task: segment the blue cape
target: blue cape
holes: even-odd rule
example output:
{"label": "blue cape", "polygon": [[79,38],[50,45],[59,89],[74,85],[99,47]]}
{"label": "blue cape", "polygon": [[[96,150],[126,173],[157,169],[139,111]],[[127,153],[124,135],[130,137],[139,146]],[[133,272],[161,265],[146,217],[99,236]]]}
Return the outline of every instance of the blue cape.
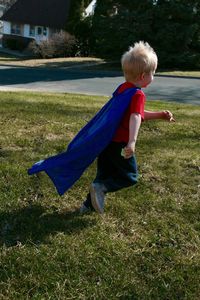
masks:
{"label": "blue cape", "polygon": [[28,174],[31,175],[43,171],[51,178],[56,188],[59,195],[63,195],[80,177],[86,169],[95,159],[111,141],[116,131],[123,116],[131,101],[133,95],[134,95],[138,88],[131,88],[127,89],[122,93],[118,94],[119,85],[112,97],[92,119],[81,129],[68,146],[67,150],[64,152],[55,156],[50,157],[36,163],[28,170]]}

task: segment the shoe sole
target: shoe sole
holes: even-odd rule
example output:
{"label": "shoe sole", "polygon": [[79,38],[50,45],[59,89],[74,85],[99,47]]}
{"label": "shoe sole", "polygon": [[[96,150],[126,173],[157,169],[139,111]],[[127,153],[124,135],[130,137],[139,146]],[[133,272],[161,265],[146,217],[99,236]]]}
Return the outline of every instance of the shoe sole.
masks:
{"label": "shoe sole", "polygon": [[102,211],[98,204],[98,202],[96,198],[96,193],[94,188],[93,185],[90,185],[90,189],[91,201],[93,208],[94,206],[95,211],[101,214],[103,213],[103,209]]}

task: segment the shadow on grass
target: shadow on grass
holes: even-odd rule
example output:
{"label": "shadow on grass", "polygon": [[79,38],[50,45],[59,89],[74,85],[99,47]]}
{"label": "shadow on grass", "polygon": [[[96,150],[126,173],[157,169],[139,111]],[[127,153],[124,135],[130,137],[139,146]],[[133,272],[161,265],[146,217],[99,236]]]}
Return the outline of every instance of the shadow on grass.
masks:
{"label": "shadow on grass", "polygon": [[78,211],[58,212],[49,213],[40,205],[32,205],[10,212],[0,212],[0,246],[4,245],[7,247],[11,247],[27,243],[37,245],[47,242],[50,235],[54,235],[61,232],[67,235],[73,234],[79,232],[85,228],[93,225],[94,221],[88,218],[81,216]]}

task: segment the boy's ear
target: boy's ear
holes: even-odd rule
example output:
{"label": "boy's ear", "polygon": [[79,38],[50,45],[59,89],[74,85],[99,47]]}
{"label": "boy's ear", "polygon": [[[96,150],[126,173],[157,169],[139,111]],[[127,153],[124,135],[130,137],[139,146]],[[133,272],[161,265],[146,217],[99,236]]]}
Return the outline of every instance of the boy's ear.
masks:
{"label": "boy's ear", "polygon": [[145,73],[141,73],[143,74],[140,74],[139,79],[142,80],[144,79]]}

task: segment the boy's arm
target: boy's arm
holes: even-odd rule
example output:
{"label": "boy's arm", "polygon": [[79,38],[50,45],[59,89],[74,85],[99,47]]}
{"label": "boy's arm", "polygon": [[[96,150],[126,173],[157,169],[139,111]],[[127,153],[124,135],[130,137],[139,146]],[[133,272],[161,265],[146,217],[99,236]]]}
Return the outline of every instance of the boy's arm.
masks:
{"label": "boy's arm", "polygon": [[129,124],[129,141],[127,145],[124,149],[124,158],[127,159],[133,156],[133,155],[135,151],[135,146],[137,139],[137,138],[141,123],[141,115],[138,113],[132,113],[130,117]]}
{"label": "boy's arm", "polygon": [[168,110],[164,111],[157,112],[156,110],[156,112],[152,111],[146,111],[145,109],[144,114],[144,119],[145,121],[148,120],[162,119],[167,120],[171,122],[175,122],[175,119],[173,118],[173,114],[169,111]]}

